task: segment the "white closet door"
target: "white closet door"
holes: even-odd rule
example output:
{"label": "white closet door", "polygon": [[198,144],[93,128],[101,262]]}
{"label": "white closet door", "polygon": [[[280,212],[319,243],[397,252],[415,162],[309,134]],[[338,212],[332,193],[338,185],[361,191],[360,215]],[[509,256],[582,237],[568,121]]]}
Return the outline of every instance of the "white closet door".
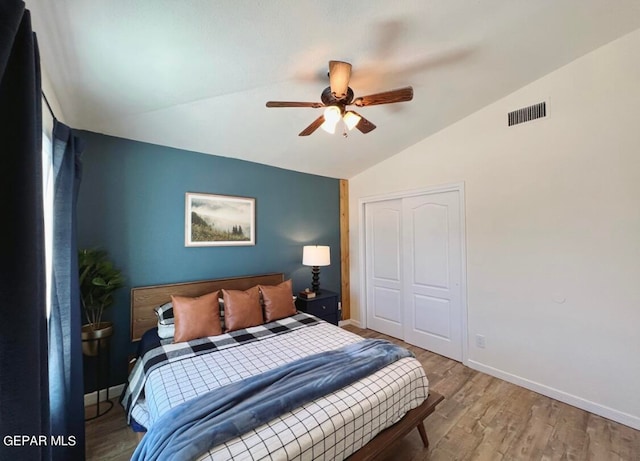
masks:
{"label": "white closet door", "polygon": [[403,331],[402,320],[403,304],[401,274],[402,200],[389,200],[381,202],[373,202],[365,205],[366,237],[366,281],[367,323],[368,328],[402,339]]}
{"label": "white closet door", "polygon": [[420,347],[459,361],[462,360],[462,278],[461,255],[462,247],[459,191],[448,191],[402,199],[402,262],[404,310],[403,332],[405,341]]}

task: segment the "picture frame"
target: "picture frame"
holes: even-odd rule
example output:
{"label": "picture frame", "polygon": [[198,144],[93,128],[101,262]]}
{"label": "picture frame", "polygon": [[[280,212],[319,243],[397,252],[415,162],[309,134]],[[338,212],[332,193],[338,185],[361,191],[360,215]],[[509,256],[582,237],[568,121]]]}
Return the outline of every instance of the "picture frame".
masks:
{"label": "picture frame", "polygon": [[185,247],[224,246],[244,246],[255,245],[255,198],[235,196],[186,192],[185,197]]}

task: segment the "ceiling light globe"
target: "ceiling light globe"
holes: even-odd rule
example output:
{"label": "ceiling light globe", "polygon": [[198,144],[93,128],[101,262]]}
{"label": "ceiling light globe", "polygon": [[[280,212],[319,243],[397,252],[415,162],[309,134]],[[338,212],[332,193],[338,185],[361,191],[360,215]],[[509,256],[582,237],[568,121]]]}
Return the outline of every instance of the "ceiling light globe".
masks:
{"label": "ceiling light globe", "polygon": [[353,112],[349,111],[347,112],[346,112],[343,118],[345,124],[350,131],[360,122],[361,118],[361,117]]}
{"label": "ceiling light globe", "polygon": [[325,121],[334,125],[339,121],[341,117],[341,113],[340,109],[336,106],[330,106],[325,109],[324,114]]}
{"label": "ceiling light globe", "polygon": [[322,129],[328,133],[330,134],[334,134],[338,122],[334,123],[325,120],[320,127]]}

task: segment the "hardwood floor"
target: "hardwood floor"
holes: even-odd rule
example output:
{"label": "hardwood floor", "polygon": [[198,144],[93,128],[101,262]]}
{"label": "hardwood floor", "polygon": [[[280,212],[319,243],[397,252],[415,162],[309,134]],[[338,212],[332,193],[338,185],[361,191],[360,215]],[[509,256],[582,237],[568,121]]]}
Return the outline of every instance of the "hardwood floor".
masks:
{"label": "hardwood floor", "polygon": [[[425,424],[431,447],[424,449],[417,429],[392,446],[380,457],[380,461],[417,460],[441,461],[456,460],[577,460],[606,461],[611,460],[640,461],[640,432],[619,424],[466,367],[459,363],[373,331],[347,325],[346,329],[366,337],[385,338],[402,345],[413,351],[425,368],[432,389],[446,397],[434,413],[426,419]],[[86,424],[87,459],[104,461],[129,460],[137,443],[137,437],[126,425],[124,413],[117,401],[113,409],[105,415]],[[88,407],[87,412],[95,411],[95,407]]]}
{"label": "hardwood floor", "polygon": [[[117,399],[113,399],[114,405],[112,409],[104,415],[85,423],[86,447],[86,459],[96,461],[129,461],[138,442],[138,437],[127,425],[124,411]],[[85,418],[95,415],[95,405],[85,407]]]}

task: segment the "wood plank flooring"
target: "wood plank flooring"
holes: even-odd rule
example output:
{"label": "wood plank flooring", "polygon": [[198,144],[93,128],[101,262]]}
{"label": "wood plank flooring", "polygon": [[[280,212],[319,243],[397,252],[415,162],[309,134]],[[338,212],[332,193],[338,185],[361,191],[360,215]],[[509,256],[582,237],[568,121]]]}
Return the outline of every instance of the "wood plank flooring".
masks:
{"label": "wood plank flooring", "polygon": [[[381,461],[413,461],[486,460],[490,461],[513,460],[640,461],[640,432],[630,428],[466,367],[459,363],[373,331],[347,325],[346,329],[362,336],[388,339],[411,349],[425,368],[432,389],[446,397],[434,413],[426,419],[425,424],[431,447],[424,449],[417,429],[392,446],[380,457]],[[114,461],[129,460],[137,443],[137,436],[127,427],[122,407],[116,402],[113,409],[104,416],[86,423],[87,460]],[[87,415],[94,414],[95,407],[86,407]]]}

